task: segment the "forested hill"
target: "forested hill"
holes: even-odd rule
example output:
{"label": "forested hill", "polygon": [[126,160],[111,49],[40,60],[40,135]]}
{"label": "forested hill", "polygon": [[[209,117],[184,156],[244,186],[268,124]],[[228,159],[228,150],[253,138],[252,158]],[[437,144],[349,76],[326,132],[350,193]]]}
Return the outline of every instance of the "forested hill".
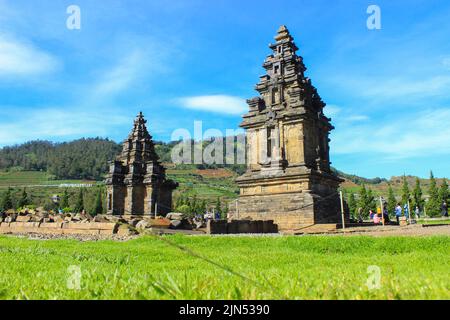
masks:
{"label": "forested hill", "polygon": [[333,172],[340,177],[345,179],[351,181],[356,184],[379,184],[383,182],[388,182],[388,180],[384,178],[380,178],[378,177],[370,179],[357,176],[358,175],[353,175],[345,173],[334,168],[331,168]]}
{"label": "forested hill", "polygon": [[46,171],[58,179],[84,179],[101,180],[108,168],[108,162],[116,156],[120,151],[120,146],[116,143],[107,139],[95,138],[90,139],[82,139],[64,143],[54,143],[47,141],[34,141],[19,145],[0,149],[0,170]]}
{"label": "forested hill", "polygon": [[[47,141],[34,141],[19,145],[0,149],[0,170],[35,171],[44,171],[54,176],[55,179],[75,179],[102,180],[108,169],[108,162],[115,158],[121,149],[120,145],[113,141],[107,139],[95,138],[82,139],[64,143],[55,143]],[[380,178],[368,179],[354,175],[350,175],[335,169],[333,169],[337,175],[358,185],[363,184],[375,185],[389,182],[388,180]],[[162,162],[168,163],[171,162],[171,150],[178,142],[165,143],[161,142],[155,142],[157,152]],[[225,167],[224,165],[196,165],[196,169],[213,169]],[[243,173],[245,166],[241,165],[235,165],[228,168],[239,174]],[[203,143],[205,147],[209,142],[204,141]]]}

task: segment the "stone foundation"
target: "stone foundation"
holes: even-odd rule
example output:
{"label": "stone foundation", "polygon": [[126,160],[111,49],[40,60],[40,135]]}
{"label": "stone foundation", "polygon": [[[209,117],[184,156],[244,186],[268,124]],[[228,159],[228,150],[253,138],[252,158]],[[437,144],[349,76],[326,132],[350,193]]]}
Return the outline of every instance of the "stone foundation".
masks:
{"label": "stone foundation", "polygon": [[[341,222],[340,198],[337,189],[340,180],[329,175],[310,172],[306,174],[284,174],[277,176],[265,178],[251,173],[238,179],[238,183],[241,189],[241,193],[238,203],[238,213],[233,209],[233,217],[237,219],[268,220],[273,220],[279,227],[283,231],[299,229],[312,224],[332,224]],[[348,216],[345,221],[350,221]]]}
{"label": "stone foundation", "polygon": [[58,222],[50,223],[28,222],[16,222],[6,223],[0,223],[0,234],[29,234],[33,233],[40,234],[52,234],[61,235],[68,234],[75,235],[73,234],[84,235],[112,235],[117,233],[119,228],[119,224],[113,223],[97,223],[93,222],[89,223],[56,223]]}
{"label": "stone foundation", "polygon": [[234,220],[229,222],[225,220],[209,220],[207,226],[207,233],[210,234],[267,234],[278,233],[278,227],[273,221],[265,220],[267,221],[258,220],[260,221],[246,220]]}

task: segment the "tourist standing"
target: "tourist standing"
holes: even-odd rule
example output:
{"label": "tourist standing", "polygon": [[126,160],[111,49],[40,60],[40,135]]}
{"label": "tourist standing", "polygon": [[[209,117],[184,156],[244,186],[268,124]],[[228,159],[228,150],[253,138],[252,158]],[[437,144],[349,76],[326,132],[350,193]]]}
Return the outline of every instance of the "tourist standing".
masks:
{"label": "tourist standing", "polygon": [[360,208],[358,208],[358,221],[359,223],[363,223],[363,219],[362,214],[363,210],[360,206]]}
{"label": "tourist standing", "polygon": [[379,215],[378,214],[374,214],[373,220],[374,224],[378,224],[377,225],[381,223],[381,219]]}
{"label": "tourist standing", "polygon": [[420,218],[420,210],[419,206],[416,206],[415,211],[416,216],[419,220]]}
{"label": "tourist standing", "polygon": [[446,202],[444,201],[441,207],[442,215],[444,217],[448,217],[448,207]]}
{"label": "tourist standing", "polygon": [[404,214],[407,220],[408,219],[409,221],[409,211],[408,204],[405,204],[404,207]]}
{"label": "tourist standing", "polygon": [[395,207],[395,212],[397,223],[400,224],[400,218],[402,215],[402,208],[399,203],[398,205],[397,203],[396,209]]}
{"label": "tourist standing", "polygon": [[385,222],[390,222],[388,209],[387,208],[387,204],[384,204],[383,209],[383,214]]}

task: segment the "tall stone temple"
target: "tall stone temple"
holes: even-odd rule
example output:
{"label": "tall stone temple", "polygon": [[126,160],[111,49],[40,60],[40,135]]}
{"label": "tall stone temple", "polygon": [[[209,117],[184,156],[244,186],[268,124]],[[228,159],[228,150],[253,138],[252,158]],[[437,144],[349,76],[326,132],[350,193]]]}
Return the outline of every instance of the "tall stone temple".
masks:
{"label": "tall stone temple", "polygon": [[111,163],[109,174],[106,179],[107,189],[107,208],[108,214],[115,215],[144,215],[165,214],[171,212],[172,202],[172,191],[179,185],[175,182],[166,178],[165,169],[161,164],[155,150],[154,144],[146,126],[147,122],[141,112],[135,120],[133,129],[128,137],[123,143],[123,148],[121,153],[116,160]]}
{"label": "tall stone temple", "polygon": [[336,223],[340,221],[340,200],[337,188],[342,181],[330,170],[329,143],[329,134],[334,128],[323,112],[325,105],[309,78],[305,76],[306,68],[301,57],[296,54],[298,49],[286,26],[281,26],[275,38],[276,42],[270,45],[272,52],[265,61],[263,66],[267,73],[261,77],[256,89],[261,96],[248,100],[249,112],[243,116],[242,128],[246,129],[247,145],[247,172],[236,180],[241,190],[236,214],[239,219],[251,218],[255,220],[274,220],[281,230],[300,228],[307,225],[326,223]]}

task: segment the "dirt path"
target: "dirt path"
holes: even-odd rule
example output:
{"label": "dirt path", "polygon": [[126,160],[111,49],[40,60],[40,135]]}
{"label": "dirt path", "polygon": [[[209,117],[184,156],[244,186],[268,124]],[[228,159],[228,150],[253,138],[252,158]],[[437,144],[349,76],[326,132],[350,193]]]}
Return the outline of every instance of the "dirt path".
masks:
{"label": "dirt path", "polygon": [[[424,236],[443,235],[450,236],[450,225],[442,226],[422,227],[422,225],[412,225],[404,227],[392,226],[382,227],[356,228],[350,228],[346,230],[345,234],[351,236],[362,236],[360,235],[369,236],[381,237],[384,236]],[[337,233],[329,234],[331,235],[341,235],[343,234],[342,230]]]}

